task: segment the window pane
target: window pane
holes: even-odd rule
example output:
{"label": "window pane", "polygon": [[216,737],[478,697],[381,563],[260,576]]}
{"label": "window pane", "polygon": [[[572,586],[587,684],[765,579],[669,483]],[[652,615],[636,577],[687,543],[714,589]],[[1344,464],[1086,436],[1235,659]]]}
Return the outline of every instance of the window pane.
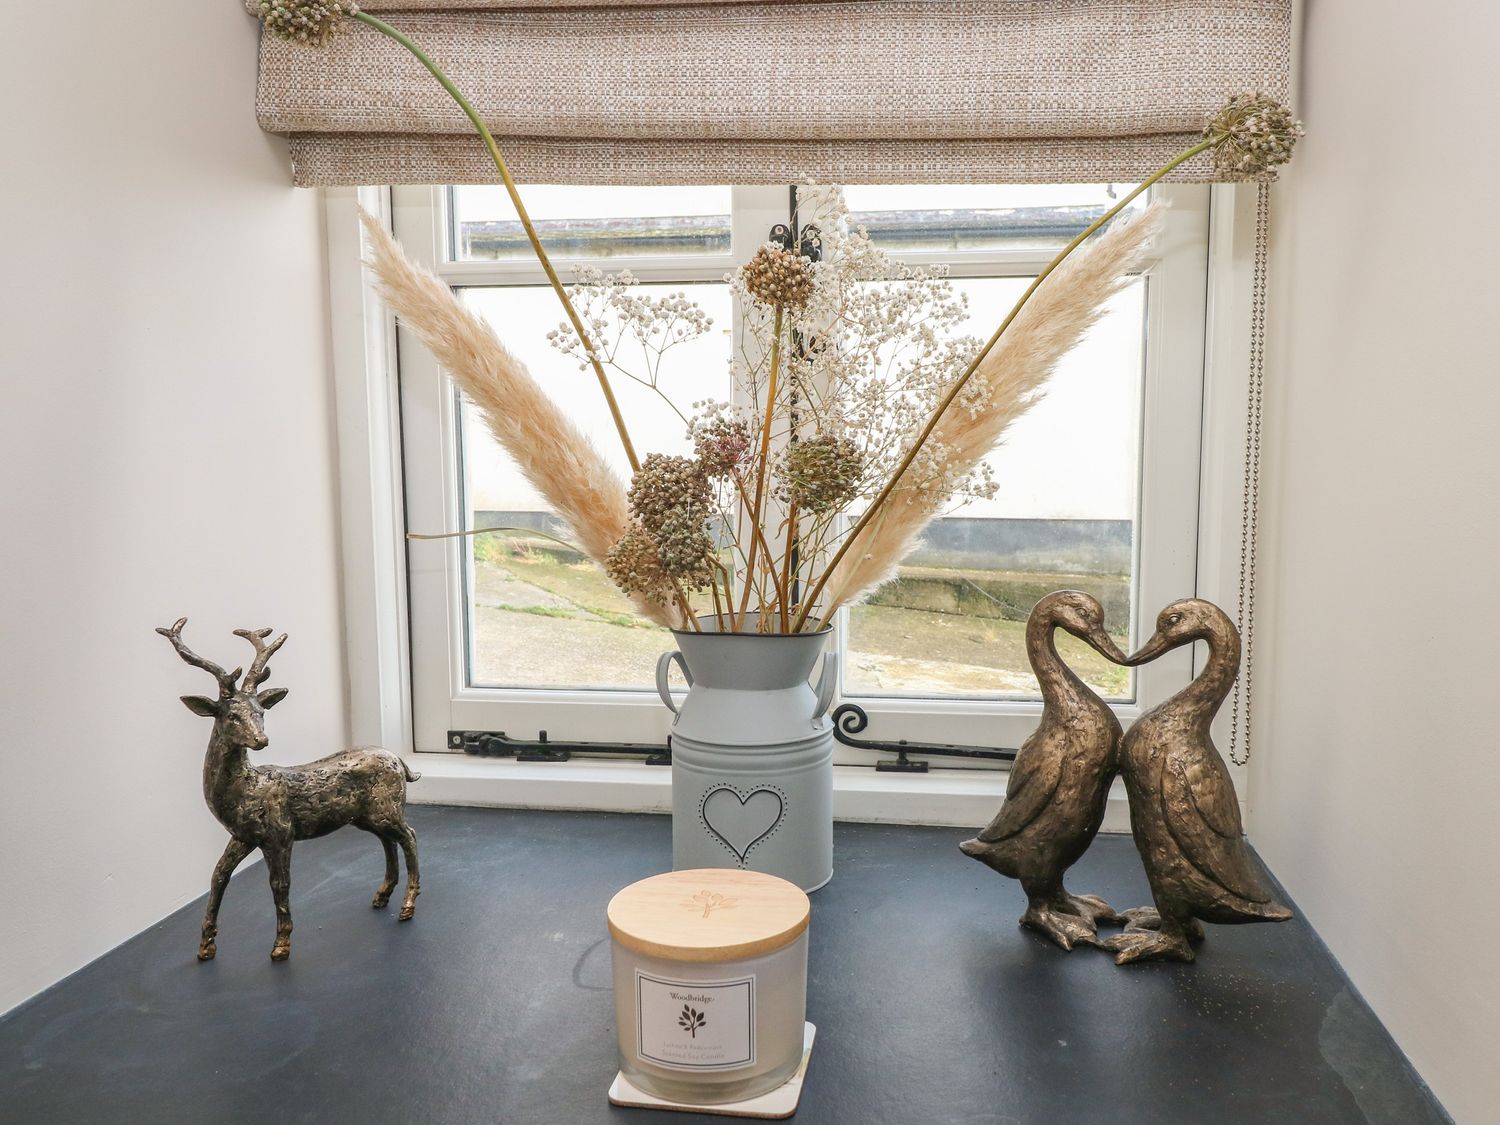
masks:
{"label": "window pane", "polygon": [[[669,633],[640,617],[597,565],[540,532],[566,539],[568,534],[466,402],[462,411],[462,473],[465,509],[470,528],[503,526],[535,530],[472,536],[466,588],[470,685],[566,688],[647,687],[653,683],[656,657],[672,645]],[[502,338],[628,482],[628,463],[593,372],[548,346],[544,330],[562,321],[562,310],[549,287],[466,288],[460,292],[466,304],[495,325]],[[663,356],[658,385],[679,404],[728,396],[729,294],[724,283],[635,287],[636,294],[684,293],[714,319],[706,335],[672,346]],[[684,424],[653,390],[614,371],[611,380],[639,452],[689,453]]]}
{"label": "window pane", "polygon": [[[1132,189],[1135,185],[938,185],[851,186],[844,189],[853,224],[864,226],[877,244],[888,251],[971,251],[1001,248],[1061,248]],[[1131,206],[1145,206],[1143,198]]]}
{"label": "window pane", "polygon": [[[629,256],[720,254],[730,251],[730,187],[626,187],[526,186],[521,189],[525,205],[549,254],[561,258],[602,258]],[[533,252],[504,188],[496,186],[461,186],[452,188],[450,249],[453,260],[529,259]]]}
{"label": "window pane", "polygon": [[[993,499],[972,502],[933,524],[922,545],[901,568],[899,578],[851,611],[845,687],[853,695],[1037,697],[1038,691],[1024,648],[1025,621],[1036,600],[1054,589],[1080,588],[1096,595],[1104,605],[1108,627],[1122,647],[1128,643],[1133,609],[1133,531],[1137,511],[1146,282],[1136,279],[1121,292],[1083,342],[1059,364],[1042,400],[1010,429],[1001,447],[989,457],[1000,489]],[[966,330],[985,337],[1027,284],[1028,279],[962,279],[955,284],[968,295],[973,316]],[[1059,633],[1059,651],[1083,679],[1110,698],[1129,698],[1134,690],[1131,676],[1067,634]]]}

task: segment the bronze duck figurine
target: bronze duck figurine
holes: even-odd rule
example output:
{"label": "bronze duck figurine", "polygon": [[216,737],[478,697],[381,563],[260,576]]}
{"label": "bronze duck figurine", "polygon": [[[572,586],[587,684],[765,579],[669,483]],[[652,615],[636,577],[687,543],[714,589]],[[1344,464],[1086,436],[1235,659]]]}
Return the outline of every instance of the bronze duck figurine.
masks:
{"label": "bronze duck figurine", "polygon": [[1148,877],[1156,907],[1127,911],[1128,929],[1105,943],[1120,964],[1149,959],[1194,960],[1193,942],[1203,939],[1201,921],[1226,924],[1287,920],[1292,912],[1279,902],[1244,840],[1237,796],[1231,777],[1209,734],[1212,720],[1233,685],[1239,669],[1241,639],[1225,612],[1203,599],[1186,599],[1169,605],[1158,617],[1156,633],[1125,663],[1137,666],[1181,645],[1204,639],[1208,647],[1207,665],[1190,685],[1140,718],[1123,738],[1120,765],[1129,798],[1133,834]]}
{"label": "bronze duck figurine", "polygon": [[1038,727],[1020,749],[1011,769],[1003,805],[992,822],[976,838],[960,843],[961,851],[1021,883],[1029,904],[1019,923],[1043,933],[1067,951],[1077,942],[1098,946],[1097,924],[1124,922],[1100,897],[1070,895],[1063,886],[1064,873],[1087,851],[1103,820],[1110,784],[1116,772],[1122,729],[1111,709],[1058,657],[1053,633],[1062,627],[1117,664],[1125,658],[1104,628],[1102,606],[1093,596],[1077,591],[1059,591],[1039,600],[1027,621],[1026,642],[1029,660],[1041,687],[1043,709]]}

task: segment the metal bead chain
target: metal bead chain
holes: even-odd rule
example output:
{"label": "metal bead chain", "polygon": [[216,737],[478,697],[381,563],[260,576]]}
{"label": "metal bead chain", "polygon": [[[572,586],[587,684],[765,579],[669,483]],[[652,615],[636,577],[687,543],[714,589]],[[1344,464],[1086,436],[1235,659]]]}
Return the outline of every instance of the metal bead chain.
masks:
{"label": "metal bead chain", "polygon": [[[1235,765],[1245,765],[1250,758],[1257,543],[1264,377],[1265,314],[1269,241],[1270,183],[1263,179],[1258,186],[1252,296],[1252,313],[1247,400],[1241,554],[1239,576],[1238,624],[1242,639],[1243,657],[1233,696],[1229,753]],[[1241,698],[1243,692],[1243,739],[1240,735]]]}

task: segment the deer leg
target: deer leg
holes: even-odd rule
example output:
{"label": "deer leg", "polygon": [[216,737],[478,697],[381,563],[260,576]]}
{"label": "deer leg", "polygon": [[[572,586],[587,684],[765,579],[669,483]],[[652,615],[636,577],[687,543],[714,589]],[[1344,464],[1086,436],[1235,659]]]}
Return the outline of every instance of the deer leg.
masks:
{"label": "deer leg", "polygon": [[263,847],[277,917],[276,940],[270,955],[273,961],[281,961],[288,958],[290,951],[290,936],[292,929],[289,901],[291,843],[278,847]]}
{"label": "deer leg", "polygon": [[414,915],[415,901],[420,892],[418,860],[415,833],[410,826],[402,822],[394,829],[405,856],[408,880],[404,901],[398,916],[399,921],[409,921]]}
{"label": "deer leg", "polygon": [[226,886],[234,870],[253,848],[232,836],[213,871],[208,900],[202,925],[200,944],[197,956],[200,961],[212,960],[216,954],[217,916]]}
{"label": "deer leg", "polygon": [[396,843],[393,839],[384,836],[380,836],[385,856],[386,865],[385,876],[372,901],[373,908],[386,908],[399,877],[399,867]]}

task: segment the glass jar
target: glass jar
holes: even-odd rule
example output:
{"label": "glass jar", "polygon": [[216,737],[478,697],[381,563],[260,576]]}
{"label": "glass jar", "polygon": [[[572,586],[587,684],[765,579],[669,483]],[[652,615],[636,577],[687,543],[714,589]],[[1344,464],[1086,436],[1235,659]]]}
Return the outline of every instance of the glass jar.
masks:
{"label": "glass jar", "polygon": [[776,1089],[794,1076],[803,1055],[806,994],[808,899],[794,884],[762,873],[723,869],[695,869],[653,877],[621,890],[608,906],[620,1070],[639,1090],[663,1099],[691,1105],[708,1105],[749,1099]]}

